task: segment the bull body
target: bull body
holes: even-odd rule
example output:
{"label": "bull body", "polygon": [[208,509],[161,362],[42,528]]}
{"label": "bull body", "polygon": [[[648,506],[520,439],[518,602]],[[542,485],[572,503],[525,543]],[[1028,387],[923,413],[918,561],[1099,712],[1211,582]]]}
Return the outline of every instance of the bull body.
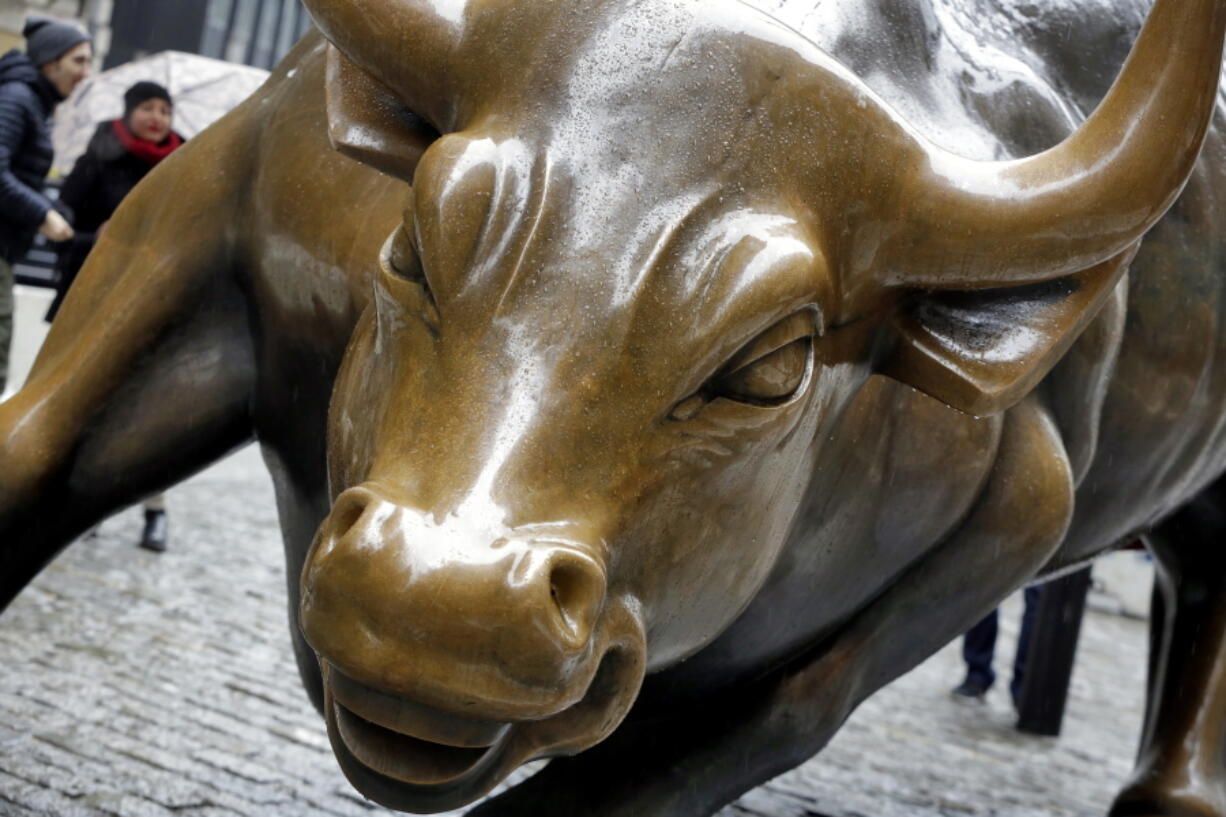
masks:
{"label": "bull body", "polygon": [[[122,207],[64,306],[26,388],[0,409],[4,601],[69,540],[104,514],[179,479],[253,437],[260,442],[276,485],[288,560],[292,631],[305,686],[326,715],[342,767],[368,796],[413,811],[452,808],[482,796],[522,760],[582,752],[480,807],[479,814],[702,815],[817,751],[863,698],[953,638],[1022,583],[1087,559],[1176,515],[1192,535],[1152,537],[1171,577],[1172,599],[1214,596],[1222,559],[1194,504],[1226,467],[1221,269],[1217,234],[1226,161],[1219,103],[1187,190],[1131,260],[1095,258],[1096,273],[947,288],[936,278],[875,301],[835,274],[814,294],[787,265],[836,264],[839,231],[821,232],[752,187],[771,185],[779,154],[745,154],[746,132],[789,128],[775,89],[758,93],[734,38],[702,39],[704,13],[722,33],[743,16],[756,44],[791,26],[847,67],[924,136],[977,160],[1030,156],[1060,142],[1094,109],[1119,71],[1149,8],[1145,0],[1066,0],[1023,11],[1006,2],[751,2],[699,13],[691,3],[610,3],[599,27],[578,11],[573,48],[564,26],[526,44],[500,43],[461,79],[485,91],[565,54],[573,81],[530,85],[463,106],[401,93],[403,103],[439,128],[468,117],[457,138],[388,110],[379,97],[396,79],[371,67],[392,52],[356,57],[331,10],[321,19],[341,51],[310,35],[251,100],[166,162]],[[1160,664],[1197,693],[1174,703],[1158,672],[1142,766],[1117,813],[1226,815],[1225,771],[1211,746],[1222,719],[1218,672],[1191,659],[1175,634]],[[878,319],[887,310],[970,353],[964,365],[1024,368],[1005,385],[959,386],[895,350],[906,345]],[[431,745],[426,762],[404,764],[336,712],[335,696],[368,720]],[[851,198],[886,195],[836,164],[820,166]],[[737,221],[737,240],[706,250],[702,225]],[[768,89],[790,77],[782,58],[763,47]],[[786,357],[743,378],[756,361],[811,348],[803,367]],[[462,4],[431,3],[441,20],[457,25]],[[1202,601],[1192,606],[1216,627],[1226,612]]]}

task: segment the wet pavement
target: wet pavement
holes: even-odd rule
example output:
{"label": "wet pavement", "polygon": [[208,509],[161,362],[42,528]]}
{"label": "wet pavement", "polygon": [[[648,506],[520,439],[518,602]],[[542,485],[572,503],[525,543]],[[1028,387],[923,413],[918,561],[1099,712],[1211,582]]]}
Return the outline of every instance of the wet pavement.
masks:
{"label": "wet pavement", "polygon": [[[346,783],[333,760],[320,719],[301,690],[290,647],[286,618],[284,569],[270,484],[253,447],[170,492],[171,551],[161,556],[138,550],[139,510],[128,511],[104,523],[96,537],[74,544],[0,619],[0,815],[73,817],[302,817],[388,814],[366,802]],[[1092,612],[1087,618],[1063,737],[1051,740],[1018,735],[1003,684],[981,705],[958,704],[947,693],[961,673],[955,644],[866,703],[820,757],[746,796],[719,817],[941,817],[958,815],[1100,817],[1130,768],[1140,721],[1146,625],[1134,619]],[[1019,609],[1011,599],[1002,618],[1001,665],[1011,656]]]}

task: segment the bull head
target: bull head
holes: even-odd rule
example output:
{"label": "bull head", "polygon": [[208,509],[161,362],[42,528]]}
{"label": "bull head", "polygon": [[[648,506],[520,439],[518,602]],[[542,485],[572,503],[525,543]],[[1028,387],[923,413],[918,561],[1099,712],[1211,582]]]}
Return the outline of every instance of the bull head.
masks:
{"label": "bull head", "polygon": [[1097,112],[1059,147],[1022,161],[976,163],[923,140],[856,78],[789,28],[732,0],[655,3],[476,0],[306,0],[332,50],[328,92],[333,141],[340,150],[412,183],[403,223],[381,252],[373,301],[356,330],[335,388],[329,432],[329,471],[336,499],[303,571],[302,628],[324,665],[330,735],[344,770],[362,791],[387,805],[415,811],[451,809],[482,795],[526,759],[582,751],[610,734],[629,710],[644,674],[680,661],[714,639],[748,603],[777,558],[821,447],[841,409],[873,370],[884,372],[966,412],[989,413],[1010,407],[1052,367],[1118,280],[1132,249],[1177,196],[1199,151],[1217,87],[1226,4],[1212,0],[1159,0],[1118,82]]}

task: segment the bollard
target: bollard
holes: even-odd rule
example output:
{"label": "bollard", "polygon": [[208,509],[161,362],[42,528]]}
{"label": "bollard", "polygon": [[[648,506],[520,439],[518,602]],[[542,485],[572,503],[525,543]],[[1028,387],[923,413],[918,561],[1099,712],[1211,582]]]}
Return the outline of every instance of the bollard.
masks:
{"label": "bollard", "polygon": [[1071,680],[1077,644],[1091,578],[1091,568],[1087,567],[1043,585],[1040,597],[1037,618],[1032,632],[1027,671],[1018,708],[1017,730],[1036,735],[1059,736]]}

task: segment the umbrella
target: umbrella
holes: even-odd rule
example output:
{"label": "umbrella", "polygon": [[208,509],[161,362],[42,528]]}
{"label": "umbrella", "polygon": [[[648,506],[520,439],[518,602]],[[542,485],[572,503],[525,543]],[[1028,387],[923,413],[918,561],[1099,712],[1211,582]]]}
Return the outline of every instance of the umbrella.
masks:
{"label": "umbrella", "polygon": [[98,123],[123,116],[123,92],[140,80],[150,80],[167,87],[174,101],[174,128],[189,140],[244,100],[268,78],[268,71],[182,52],[166,51],[127,63],[97,75],[82,83],[69,99],[57,107],[53,135],[56,161],[51,175],[63,177],[70,171],[78,157],[83,154]]}

